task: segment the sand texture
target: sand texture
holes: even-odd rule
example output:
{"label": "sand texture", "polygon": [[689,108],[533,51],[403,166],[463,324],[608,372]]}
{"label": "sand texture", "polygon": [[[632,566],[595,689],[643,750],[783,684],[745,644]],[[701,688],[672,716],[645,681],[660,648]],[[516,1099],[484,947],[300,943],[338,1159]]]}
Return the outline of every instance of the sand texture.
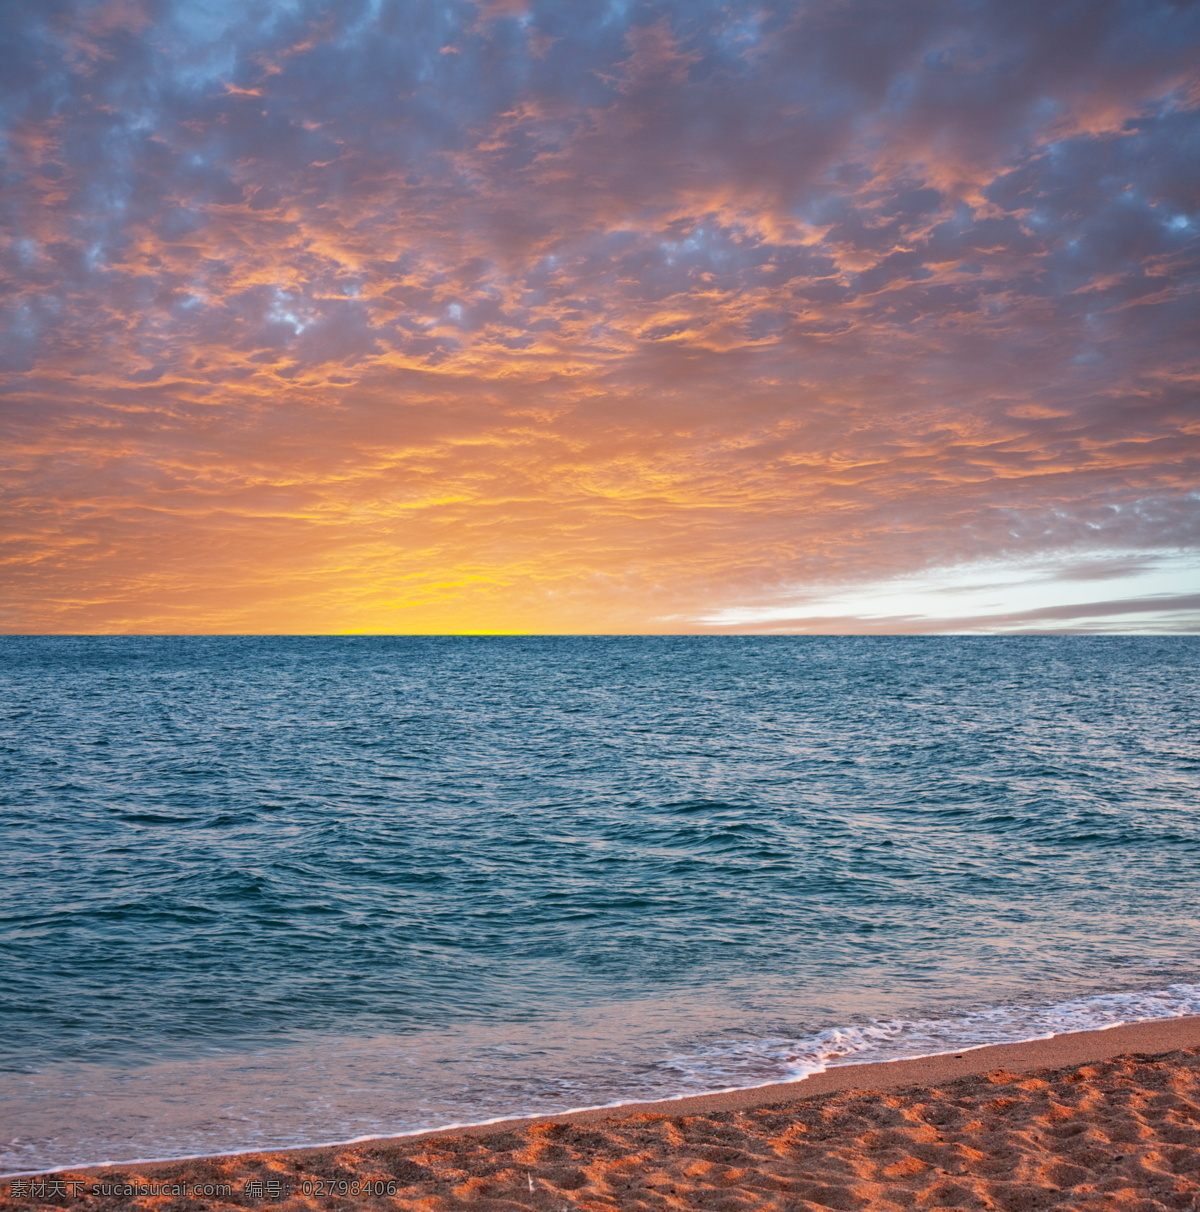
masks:
{"label": "sand texture", "polygon": [[[22,1183],[78,1183],[65,1194],[9,1193],[13,1180],[0,1182],[0,1207],[155,1208],[614,1209],[986,1209],[1155,1210],[1200,1208],[1200,1047],[1162,1053],[1124,1055],[1080,1065],[1021,1072],[998,1069],[923,1087],[842,1091],[756,1106],[682,1114],[605,1115],[355,1145],[59,1173]],[[185,1184],[193,1194],[90,1194],[100,1184]],[[230,1196],[195,1195],[194,1187],[226,1183],[234,1189]],[[393,1186],[394,1194],[366,1193],[365,1185]],[[269,1198],[271,1183],[279,1183],[280,1198]]]}

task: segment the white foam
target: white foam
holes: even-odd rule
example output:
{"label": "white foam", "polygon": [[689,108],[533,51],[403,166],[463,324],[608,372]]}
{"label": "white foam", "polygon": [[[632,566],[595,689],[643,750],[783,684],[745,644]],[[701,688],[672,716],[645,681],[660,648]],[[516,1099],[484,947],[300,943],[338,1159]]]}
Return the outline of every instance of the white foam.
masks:
{"label": "white foam", "polygon": [[764,1084],[764,1080],[794,1081],[839,1064],[887,1061],[964,1051],[996,1044],[1022,1042],[1071,1032],[1106,1029],[1128,1023],[1200,1015],[1200,984],[1174,984],[1162,990],[1110,993],[1044,1005],[1001,1005],[946,1018],[868,1020],[862,1023],[829,1028],[807,1037],[719,1041],[697,1048],[694,1052],[673,1056],[669,1061],[689,1087],[717,1082],[724,1088],[740,1075],[754,1078],[745,1085]]}

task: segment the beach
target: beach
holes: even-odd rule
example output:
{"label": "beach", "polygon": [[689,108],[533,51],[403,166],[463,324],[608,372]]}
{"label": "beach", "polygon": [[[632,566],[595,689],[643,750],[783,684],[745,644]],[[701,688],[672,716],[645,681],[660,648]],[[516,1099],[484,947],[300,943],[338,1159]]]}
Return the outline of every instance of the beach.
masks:
{"label": "beach", "polygon": [[176,1209],[206,1208],[591,1209],[987,1209],[1135,1209],[1139,1212],[1200,1207],[1200,1017],[1141,1023],[911,1060],[835,1067],[802,1081],[708,1095],[321,1147],[68,1170],[0,1182],[0,1210],[54,1207]]}

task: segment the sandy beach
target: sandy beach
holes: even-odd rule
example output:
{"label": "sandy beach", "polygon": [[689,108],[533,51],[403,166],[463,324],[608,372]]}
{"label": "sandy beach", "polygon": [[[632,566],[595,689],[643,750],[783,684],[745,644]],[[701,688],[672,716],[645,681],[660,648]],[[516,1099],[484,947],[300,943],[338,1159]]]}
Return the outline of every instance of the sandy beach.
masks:
{"label": "sandy beach", "polygon": [[61,1171],[0,1181],[0,1210],[55,1207],[175,1209],[276,1208],[529,1209],[993,1209],[1151,1210],[1200,1208],[1200,1017],[1146,1023],[886,1064],[844,1066],[786,1085],[332,1146]]}

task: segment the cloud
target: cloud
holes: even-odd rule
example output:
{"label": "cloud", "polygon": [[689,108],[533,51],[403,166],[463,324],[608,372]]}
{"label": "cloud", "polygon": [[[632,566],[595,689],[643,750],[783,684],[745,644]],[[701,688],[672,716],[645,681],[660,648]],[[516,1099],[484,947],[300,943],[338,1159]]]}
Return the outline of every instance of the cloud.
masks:
{"label": "cloud", "polygon": [[659,629],[740,609],[794,586],[876,582],[917,571],[1066,551],[1137,565],[1198,542],[1195,316],[1198,233],[1197,10],[1164,2],[1073,5],[832,2],[773,12],[745,4],[417,3],[357,0],[341,5],[54,0],[4,17],[14,67],[1,96],[10,179],[3,212],[4,511],[8,630]]}
{"label": "cloud", "polygon": [[[802,632],[854,631],[893,633],[1121,632],[1138,631],[1200,632],[1200,561],[1195,552],[1143,554],[1140,558],[1112,554],[1098,558],[1068,553],[1042,556],[1032,561],[986,561],[871,582],[815,587],[778,595],[773,603],[728,608],[695,621],[714,629]],[[1097,599],[1093,582],[1102,581],[1113,596]]]}

